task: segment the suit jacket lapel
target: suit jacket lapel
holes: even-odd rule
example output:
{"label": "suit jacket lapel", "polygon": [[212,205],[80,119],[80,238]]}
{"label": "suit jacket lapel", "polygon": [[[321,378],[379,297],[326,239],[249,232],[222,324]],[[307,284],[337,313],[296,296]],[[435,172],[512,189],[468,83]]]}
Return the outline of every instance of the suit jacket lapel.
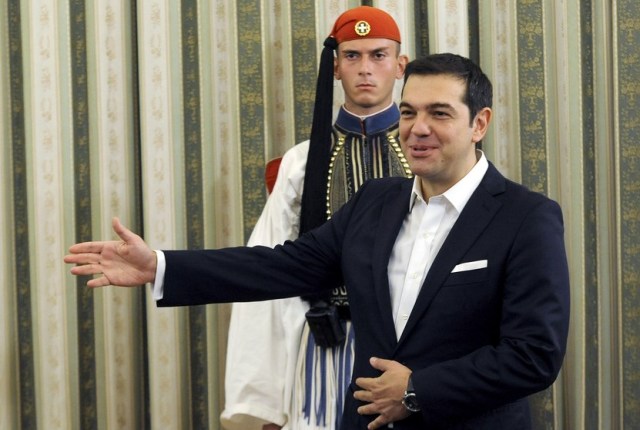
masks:
{"label": "suit jacket lapel", "polygon": [[413,181],[405,181],[399,187],[397,193],[389,193],[383,206],[378,229],[375,233],[376,237],[373,253],[374,288],[379,306],[379,314],[383,320],[384,336],[389,339],[395,344],[396,340],[395,327],[393,321],[387,268],[394,243],[408,210]]}
{"label": "suit jacket lapel", "polygon": [[398,348],[420,319],[423,313],[427,311],[433,299],[453,269],[460,261],[469,248],[481,234],[499,209],[501,203],[495,199],[494,195],[503,191],[505,187],[505,179],[490,162],[488,171],[478,187],[472,195],[450,232],[437,255],[427,275],[409,319],[401,337],[398,342]]}

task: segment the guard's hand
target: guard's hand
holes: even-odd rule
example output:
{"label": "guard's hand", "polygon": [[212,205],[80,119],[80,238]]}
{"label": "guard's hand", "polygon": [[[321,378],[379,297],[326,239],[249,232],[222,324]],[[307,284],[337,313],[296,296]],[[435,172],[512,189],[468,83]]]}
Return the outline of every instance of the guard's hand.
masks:
{"label": "guard's hand", "polygon": [[408,417],[410,413],[401,403],[412,371],[405,366],[395,361],[372,357],[369,362],[374,368],[384,372],[377,378],[357,378],[355,382],[362,390],[355,391],[354,396],[357,400],[370,403],[358,408],[358,413],[364,415],[371,415],[378,414],[379,416],[368,425],[368,429],[373,430]]}
{"label": "guard's hand", "polygon": [[121,239],[120,241],[85,242],[73,245],[69,250],[70,254],[64,257],[65,263],[76,264],[71,270],[72,275],[102,275],[87,281],[87,287],[101,287],[109,285],[126,286],[137,286],[154,281],[157,264],[156,253],[148,247],[141,237],[135,234],[121,224],[118,218],[113,218],[112,223],[113,229]]}

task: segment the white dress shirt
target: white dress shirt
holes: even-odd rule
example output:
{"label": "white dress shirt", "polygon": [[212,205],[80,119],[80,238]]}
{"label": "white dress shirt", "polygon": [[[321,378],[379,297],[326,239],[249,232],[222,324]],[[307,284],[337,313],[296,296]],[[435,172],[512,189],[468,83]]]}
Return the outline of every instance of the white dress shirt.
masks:
{"label": "white dress shirt", "polygon": [[393,248],[388,265],[388,272],[392,310],[397,339],[400,339],[428,272],[438,252],[462,210],[481,181],[488,168],[488,162],[484,154],[480,151],[480,159],[467,175],[441,195],[433,196],[426,202],[423,197],[419,179],[416,175],[409,204],[409,212],[404,221]]}
{"label": "white dress shirt", "polygon": [[155,301],[162,300],[163,296],[164,277],[166,266],[166,260],[163,252],[159,250],[155,250],[157,257],[157,264],[155,280],[152,289],[152,296]]}

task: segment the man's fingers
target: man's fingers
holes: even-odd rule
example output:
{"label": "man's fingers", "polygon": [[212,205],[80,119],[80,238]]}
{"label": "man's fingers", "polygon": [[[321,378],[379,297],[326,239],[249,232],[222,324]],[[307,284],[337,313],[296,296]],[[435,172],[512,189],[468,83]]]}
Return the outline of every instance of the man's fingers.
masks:
{"label": "man's fingers", "polygon": [[378,370],[383,371],[383,372],[387,371],[394,362],[393,361],[375,357],[371,357],[370,362],[371,366]]}
{"label": "man's fingers", "polygon": [[88,253],[79,253],[75,254],[66,255],[64,258],[65,263],[69,263],[73,264],[82,265],[94,264],[99,263],[100,254]]}
{"label": "man's fingers", "polygon": [[372,430],[377,429],[391,422],[383,418],[383,416],[378,416],[377,418],[370,423],[367,427],[368,430]]}
{"label": "man's fingers", "polygon": [[[100,274],[102,273],[102,269],[99,265],[93,264],[84,264],[82,265],[75,266],[70,269],[71,274],[79,276],[88,276]],[[106,286],[111,285],[109,281],[106,276],[103,275],[98,277],[90,279],[86,284],[88,288],[89,287],[93,288],[98,287],[102,287]]]}
{"label": "man's fingers", "polygon": [[379,408],[375,403],[368,403],[370,404],[360,406],[357,408],[357,412],[361,415],[370,415],[379,414],[382,412]]}
{"label": "man's fingers", "polygon": [[102,277],[95,278],[88,281],[86,285],[91,288],[103,287],[111,285],[109,281],[105,276],[100,276]]}
{"label": "man's fingers", "polygon": [[373,396],[371,392],[366,390],[357,390],[359,391],[355,391],[353,395],[355,399],[366,402],[370,403],[374,401]]}
{"label": "man's fingers", "polygon": [[70,272],[74,275],[92,275],[97,274],[102,272],[102,268],[98,265],[94,264],[82,264],[71,268]]}
{"label": "man's fingers", "polygon": [[355,380],[356,385],[366,390],[370,390],[374,385],[375,381],[376,378],[370,378],[360,377]]}
{"label": "man's fingers", "polygon": [[88,254],[86,253],[98,254],[102,252],[104,242],[82,242],[84,243],[73,244],[69,249],[70,254]]}
{"label": "man's fingers", "polygon": [[115,233],[126,243],[128,243],[137,236],[131,231],[124,226],[120,221],[118,217],[114,217],[112,220],[112,227]]}

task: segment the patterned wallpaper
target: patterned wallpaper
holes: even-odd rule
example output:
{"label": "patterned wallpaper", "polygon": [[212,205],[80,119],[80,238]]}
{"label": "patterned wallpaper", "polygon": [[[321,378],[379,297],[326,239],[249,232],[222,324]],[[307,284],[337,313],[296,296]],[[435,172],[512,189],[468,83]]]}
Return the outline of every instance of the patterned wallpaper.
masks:
{"label": "patterned wallpaper", "polygon": [[559,201],[563,208],[572,282],[572,327],[565,367],[553,387],[532,399],[536,429],[640,428],[640,165],[638,108],[640,89],[640,4],[634,0],[483,0],[331,1],[187,0],[104,1],[0,0],[0,181],[0,275],[0,429],[218,428],[222,405],[228,305],[215,305],[176,309],[156,309],[147,288],[87,290],[84,279],[73,279],[61,259],[70,245],[78,241],[112,237],[111,218],[117,216],[156,248],[203,248],[244,244],[267,198],[262,177],[265,162],[306,138],[310,127],[320,44],[342,10],[363,3],[387,9],[401,25],[404,52],[413,57],[429,52],[453,51],[477,59],[494,83],[495,119],[482,148],[504,174]]}

